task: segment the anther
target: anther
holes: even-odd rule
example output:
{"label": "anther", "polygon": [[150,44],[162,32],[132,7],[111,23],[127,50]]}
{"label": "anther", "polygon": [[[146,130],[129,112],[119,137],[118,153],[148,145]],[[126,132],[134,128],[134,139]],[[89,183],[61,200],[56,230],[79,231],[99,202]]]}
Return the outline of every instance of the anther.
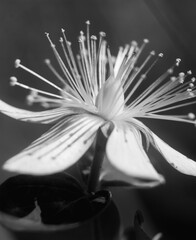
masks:
{"label": "anther", "polygon": [[139,68],[140,67],[135,67],[133,68],[134,72],[138,72]]}
{"label": "anther", "polygon": [[179,74],[179,81],[180,83],[184,83],[185,74],[182,72],[180,73]]}
{"label": "anther", "polygon": [[192,88],[194,87],[194,84],[193,83],[189,83],[189,87]]}
{"label": "anther", "polygon": [[171,68],[170,68],[167,70],[168,74],[172,74],[173,73],[173,69]]}
{"label": "anther", "polygon": [[194,92],[192,92],[192,89],[187,89],[188,94],[190,98],[196,97],[195,96]]}
{"label": "anther", "polygon": [[49,59],[46,59],[44,60],[45,64],[49,65],[51,62]]}
{"label": "anther", "polygon": [[173,76],[169,79],[173,82],[175,82],[177,78],[174,76]]}
{"label": "anther", "polygon": [[15,86],[17,82],[17,78],[13,76],[11,77],[10,78],[10,84],[11,86]]}
{"label": "anther", "polygon": [[52,48],[55,48],[55,46],[51,40],[49,36],[49,33],[45,32],[45,34],[49,41]]}
{"label": "anther", "polygon": [[184,72],[180,72],[179,75],[179,77],[184,77],[185,75],[185,73]]}
{"label": "anther", "polygon": [[149,40],[148,39],[144,39],[143,41],[145,44],[149,43]]}
{"label": "anther", "polygon": [[90,21],[88,19],[86,22],[87,25],[90,25]]}
{"label": "anther", "polygon": [[191,81],[193,84],[196,80],[196,78],[194,77],[193,78],[192,76]]}
{"label": "anther", "polygon": [[93,40],[97,40],[97,37],[94,35],[92,35],[91,38]]}
{"label": "anther", "polygon": [[143,74],[139,77],[143,80],[146,78],[146,74]]}
{"label": "anther", "polygon": [[176,60],[176,66],[180,66],[179,65],[181,61],[180,57],[179,59],[178,57]]}
{"label": "anther", "polygon": [[26,97],[27,103],[28,105],[32,105],[38,95],[37,91],[32,90],[28,96]]}
{"label": "anther", "polygon": [[155,51],[151,51],[150,54],[152,56],[156,55],[155,54]]}
{"label": "anther", "polygon": [[16,59],[15,62],[15,68],[21,67],[20,66],[21,60],[20,59]]}
{"label": "anther", "polygon": [[188,73],[186,74],[191,75],[192,73],[192,71],[190,70],[186,72]]}
{"label": "anther", "polygon": [[165,55],[163,53],[159,53],[158,56],[159,57],[161,58]]}
{"label": "anther", "polygon": [[85,37],[83,31],[80,31],[79,42],[81,42],[85,41],[86,38]]}
{"label": "anther", "polygon": [[34,98],[31,94],[27,96],[26,99],[27,105],[32,106],[34,101]]}
{"label": "anther", "polygon": [[45,102],[43,102],[42,101],[41,106],[45,108],[49,108],[50,104],[49,106],[49,103]]}
{"label": "anther", "polygon": [[106,37],[106,33],[102,31],[98,33],[100,34],[99,35],[102,37]]}
{"label": "anther", "polygon": [[132,47],[137,47],[138,45],[139,44],[135,41],[132,41],[131,44]]}
{"label": "anther", "polygon": [[188,112],[188,117],[190,120],[194,120],[195,118],[195,114],[191,112],[189,114]]}

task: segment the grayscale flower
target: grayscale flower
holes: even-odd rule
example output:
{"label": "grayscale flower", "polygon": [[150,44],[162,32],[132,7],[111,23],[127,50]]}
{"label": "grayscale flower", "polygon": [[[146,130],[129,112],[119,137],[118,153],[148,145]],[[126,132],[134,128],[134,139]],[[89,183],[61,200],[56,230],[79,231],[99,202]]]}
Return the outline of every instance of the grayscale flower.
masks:
{"label": "grayscale flower", "polygon": [[45,62],[59,81],[59,84],[55,84],[21,64],[21,60],[16,60],[15,64],[17,68],[21,68],[32,74],[53,87],[56,93],[51,93],[31,87],[17,81],[16,77],[11,77],[11,85],[18,86],[31,90],[27,98],[29,104],[39,103],[47,109],[37,112],[19,109],[0,100],[0,111],[5,114],[16,119],[23,121],[51,124],[55,123],[53,127],[21,152],[7,161],[3,167],[8,170],[28,174],[40,175],[50,174],[64,170],[76,163],[92,144],[100,127],[107,126],[110,130],[106,145],[106,160],[112,167],[125,176],[126,180],[132,183],[137,181],[160,183],[164,182],[164,178],[155,169],[148,158],[144,142],[144,136],[147,147],[151,144],[160,152],[171,165],[184,174],[196,176],[196,163],[168,145],[145,125],[142,123],[142,119],[158,119],[195,124],[195,116],[192,112],[185,115],[167,115],[168,111],[188,105],[195,102],[195,78],[190,76],[192,72],[180,73],[177,77],[173,76],[174,68],[179,65],[180,59],[176,59],[175,64],[144,89],[143,84],[147,84],[148,73],[163,54],[159,54],[155,57],[155,51],[151,52],[140,66],[137,66],[139,58],[148,40],[144,40],[140,47],[135,41],[120,48],[116,57],[112,56],[105,40],[105,33],[101,32],[98,40],[96,36],[90,35],[89,24],[87,20],[87,33],[80,31],[79,42],[79,53],[75,59],[71,44],[67,39],[63,28],[60,42],[65,56],[61,57],[48,33],[46,35],[62,71],[62,77],[47,58]]}

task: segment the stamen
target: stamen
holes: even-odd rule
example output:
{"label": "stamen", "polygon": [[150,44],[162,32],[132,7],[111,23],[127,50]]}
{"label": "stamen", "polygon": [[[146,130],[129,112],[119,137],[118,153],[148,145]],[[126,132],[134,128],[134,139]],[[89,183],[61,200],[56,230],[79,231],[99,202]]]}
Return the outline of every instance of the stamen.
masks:
{"label": "stamen", "polygon": [[96,45],[97,37],[93,35],[91,37],[91,49],[92,53],[90,54],[92,54],[91,63],[91,73],[92,89],[91,87],[92,91],[92,94],[94,101],[95,104],[96,96],[98,94],[97,77],[97,52]]}
{"label": "stamen", "polygon": [[189,83],[189,86],[191,89],[194,88],[194,84],[192,83],[193,82]]}
{"label": "stamen", "polygon": [[147,118],[154,119],[167,120],[172,121],[183,122],[188,123],[195,124],[195,120],[187,119],[186,120],[187,116],[185,115],[181,116],[177,115],[166,115],[150,114],[152,113],[148,114],[148,112],[146,115],[142,115],[142,113],[140,117],[139,113],[137,117]]}
{"label": "stamen", "polygon": [[98,89],[101,89],[106,80],[106,65],[107,61],[106,52],[106,41],[102,41],[100,47],[100,49],[98,61],[98,71],[99,75],[98,80]]}
{"label": "stamen", "polygon": [[139,50],[136,55],[136,60],[137,60],[144,49],[145,47],[149,42],[149,40],[148,39],[144,39],[143,42],[142,46],[139,48]]}
{"label": "stamen", "polygon": [[49,36],[49,35],[48,31],[47,33],[46,31],[45,34],[50,43],[51,47],[54,48],[55,47],[55,43],[54,45]]}
{"label": "stamen", "polygon": [[78,70],[76,64],[73,54],[73,52],[71,48],[71,42],[67,41],[66,35],[65,34],[65,30],[63,29],[61,29],[65,43],[68,51],[69,57],[67,56],[66,58],[68,63],[70,59],[71,61],[71,62],[75,71],[77,76],[79,76]]}
{"label": "stamen", "polygon": [[61,99],[63,99],[63,97],[55,94],[44,91],[31,87],[30,87],[27,85],[23,84],[19,82],[18,82],[16,77],[12,76],[11,78],[10,76],[10,85],[13,86],[19,86],[23,88],[28,90],[35,91],[38,93],[40,93],[53,97]]}
{"label": "stamen", "polygon": [[[144,74],[147,75],[156,64],[157,64],[158,60],[159,60],[163,57],[163,53],[159,53],[157,57],[154,61],[148,68]],[[153,51],[151,52],[152,56],[155,55],[155,52]]]}
{"label": "stamen", "polygon": [[[74,57],[73,52],[71,48],[71,42],[67,41],[66,35],[65,34],[65,30],[63,29],[61,29],[63,35],[64,41],[65,41],[68,52],[68,55],[65,49],[65,47],[63,47],[63,49],[65,56],[67,62],[75,79],[75,81],[81,92],[81,95],[84,100],[90,104],[91,103],[91,99],[89,97],[86,93],[81,81],[81,76],[80,76],[81,73],[84,80],[84,74],[83,70],[80,65],[79,67],[79,72],[77,67],[76,62]],[[62,45],[64,46],[62,39],[61,39]],[[80,70],[80,74],[79,75],[79,73]],[[78,56],[77,59],[78,61]],[[81,64],[77,64],[79,65]]]}
{"label": "stamen", "polygon": [[18,59],[16,59],[15,64],[15,66],[18,68],[19,67],[23,69],[28,72],[37,77],[46,83],[60,91],[63,91],[63,89],[62,89],[45,78],[38,74],[32,70],[31,70],[23,65],[22,65],[20,60]]}
{"label": "stamen", "polygon": [[[168,84],[168,83],[163,84],[160,88],[159,86],[166,78],[169,75],[173,73],[173,69],[175,65],[174,65],[167,71],[154,82],[156,83],[151,84],[146,90],[133,101],[129,107],[129,108],[132,112],[132,110],[137,111],[137,109],[142,109],[142,112],[150,111],[169,105],[173,103],[179,102],[179,99],[177,99],[178,95],[175,95],[177,91],[180,91],[180,87],[176,87],[178,84],[178,80],[176,83],[176,80],[180,78],[172,77],[171,78],[172,81]],[[185,74],[180,74],[181,77],[185,76],[183,75]],[[164,109],[162,110],[158,110],[158,112],[163,111],[164,111]],[[151,96],[152,92],[153,94],[153,99]],[[180,101],[184,100],[181,97]],[[157,89],[154,93],[155,88],[157,88]],[[176,60],[177,63],[180,60]],[[171,107],[169,109],[167,108],[168,111]],[[145,100],[143,99],[146,98]]]}
{"label": "stamen", "polygon": [[[48,39],[51,44],[52,49],[57,60],[61,68],[71,87],[71,88],[75,89],[75,97],[77,94],[78,100],[79,100],[83,101],[82,94],[80,91],[79,87],[78,86],[71,75],[64,63],[55,47],[55,46],[52,42],[50,38],[48,33],[46,33],[46,35]],[[63,91],[62,89],[61,91]]]}
{"label": "stamen", "polygon": [[[87,51],[84,43],[85,39],[84,34],[81,30],[79,40],[80,54],[80,58],[77,59],[80,60],[81,67],[79,68],[82,69],[84,77],[83,81],[85,88],[86,91],[88,96],[91,96],[91,82],[90,71],[90,67],[88,62]],[[92,99],[91,100],[92,102]]]}
{"label": "stamen", "polygon": [[100,32],[99,33],[99,43],[97,53],[97,58],[98,56],[97,61],[97,63],[100,55],[101,46],[103,41],[106,36],[106,33],[102,31]]}
{"label": "stamen", "polygon": [[87,31],[87,48],[89,61],[89,65],[91,66],[92,60],[91,55],[90,40],[90,21],[88,21],[90,20],[86,21]]}
{"label": "stamen", "polygon": [[186,74],[182,72],[180,73],[179,74],[179,83],[182,83],[180,84],[184,83],[185,75]]}
{"label": "stamen", "polygon": [[188,118],[191,120],[195,120],[195,114],[191,112],[189,113],[188,114]]}
{"label": "stamen", "polygon": [[[141,66],[139,68],[137,72],[132,76],[131,77],[128,81],[126,85],[124,87],[124,91],[126,91],[129,87],[133,81],[134,80],[135,80],[137,76],[148,62],[153,55],[154,57],[155,52],[153,50],[148,56]],[[138,81],[131,90],[130,92],[125,99],[125,103],[127,103],[127,102],[130,98],[132,95],[136,90],[145,78],[147,76],[144,74],[142,74],[139,79]]]}
{"label": "stamen", "polygon": [[170,80],[173,82],[174,82],[178,79],[174,76],[173,76],[169,78],[171,79]]}
{"label": "stamen", "polygon": [[33,106],[33,102],[34,104],[36,97],[37,99],[38,93],[35,91],[31,91],[29,95],[27,95],[26,100],[27,100],[27,104],[31,106],[32,104]]}
{"label": "stamen", "polygon": [[[172,76],[175,68],[179,66],[181,59],[177,58],[172,66],[155,81],[151,84],[143,91],[139,91],[141,86],[151,70],[163,55],[161,52],[150,62],[151,58],[156,54],[152,50],[139,67],[136,66],[137,61],[149,40],[144,38],[142,46],[138,47],[137,42],[133,41],[123,47],[120,47],[116,59],[112,56],[109,48],[105,40],[105,32],[99,32],[99,44],[95,35],[90,35],[90,21],[86,21],[86,33],[80,30],[79,43],[79,54],[75,60],[71,44],[67,39],[64,29],[61,29],[62,35],[60,42],[64,56],[61,57],[50,37],[48,32],[46,35],[55,56],[60,66],[63,73],[63,77],[58,73],[51,63],[49,59],[45,60],[46,65],[63,85],[63,88],[61,88],[35,72],[22,65],[18,58],[15,62],[16,69],[20,67],[61,92],[61,96],[33,88],[18,82],[16,77],[10,77],[10,84],[13,86],[19,86],[31,91],[27,99],[30,104],[37,102],[41,103],[44,107],[48,107],[52,106],[56,107],[60,106],[67,107],[80,107],[96,113],[97,114],[104,110],[109,119],[117,117],[121,119],[131,117],[153,118],[158,119],[195,123],[196,115],[191,112],[185,115],[166,115],[165,111],[187,106],[196,102],[193,98],[196,97],[195,77],[188,77],[192,74],[190,70],[185,73],[181,72],[176,76]],[[109,74],[109,84],[115,84],[113,89],[113,94],[107,89],[108,98],[103,98],[104,91],[99,91],[105,83]],[[102,105],[107,101],[106,106]],[[124,107],[126,103],[128,107]]]}
{"label": "stamen", "polygon": [[179,65],[181,61],[181,59],[179,58],[176,59],[176,64],[174,65],[178,66],[179,66]]}
{"label": "stamen", "polygon": [[17,78],[13,76],[11,77],[10,78],[10,85],[12,86],[16,86],[17,84]]}
{"label": "stamen", "polygon": [[15,68],[19,68],[20,66],[21,60],[20,59],[16,59],[15,62]]}
{"label": "stamen", "polygon": [[52,65],[50,60],[49,59],[45,59],[44,61],[45,63],[52,72],[63,85],[65,85],[65,81],[55,69]]}
{"label": "stamen", "polygon": [[[191,91],[188,92],[190,98],[192,98],[196,96],[195,93],[194,93]],[[187,90],[188,90],[188,89],[187,88]]]}
{"label": "stamen", "polygon": [[[70,70],[71,70],[71,73],[74,78],[77,79],[79,75],[77,69],[78,68],[70,61],[70,57],[68,56],[69,52],[68,55],[64,45],[63,38],[61,37],[59,41],[60,41],[62,49],[63,49],[63,54],[64,52],[65,58],[66,60]],[[68,45],[71,46],[71,44]],[[72,63],[73,64],[73,68],[72,65]]]}

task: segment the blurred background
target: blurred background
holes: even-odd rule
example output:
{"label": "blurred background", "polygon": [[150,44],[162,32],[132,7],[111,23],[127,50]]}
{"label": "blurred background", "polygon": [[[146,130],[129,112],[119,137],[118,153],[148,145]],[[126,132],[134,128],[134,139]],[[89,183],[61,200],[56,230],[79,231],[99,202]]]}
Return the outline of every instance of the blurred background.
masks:
{"label": "blurred background", "polygon": [[[80,30],[85,30],[85,20],[91,20],[91,33],[96,35],[101,31],[106,32],[112,54],[116,54],[120,46],[135,40],[141,43],[144,38],[148,38],[150,41],[145,52],[155,51],[164,53],[164,57],[159,64],[155,67],[148,80],[150,82],[155,80],[157,76],[167,70],[174,62],[177,57],[183,58],[179,71],[186,71],[191,69],[194,76],[196,72],[196,0],[82,0],[0,0],[0,98],[13,105],[24,108],[31,109],[25,104],[26,90],[10,87],[9,82],[10,76],[15,76],[26,84],[36,87],[42,86],[39,80],[19,69],[14,69],[14,62],[16,58],[21,59],[24,65],[29,67],[52,81],[53,77],[44,64],[45,57],[54,60],[52,52],[44,33],[48,32],[57,46],[61,32],[61,28],[65,28],[68,39],[72,42],[75,53],[77,51],[77,37]],[[114,189],[113,194],[116,202],[120,208],[123,225],[128,226],[133,220],[134,212],[138,209],[142,210],[146,221],[144,228],[151,236],[158,232],[163,232],[164,239],[186,239],[195,235],[196,221],[196,178],[180,174],[166,163],[157,152],[150,148],[150,156],[156,167],[166,178],[166,184],[157,188],[144,190],[136,190]],[[42,134],[49,126],[25,123],[0,115],[0,160],[1,165],[9,158],[17,153]],[[196,129],[192,126],[184,124],[159,121],[146,121],[145,123],[168,143],[189,157],[196,160]],[[1,182],[11,175],[1,169],[0,176]],[[183,113],[194,112],[195,105],[182,110]]]}

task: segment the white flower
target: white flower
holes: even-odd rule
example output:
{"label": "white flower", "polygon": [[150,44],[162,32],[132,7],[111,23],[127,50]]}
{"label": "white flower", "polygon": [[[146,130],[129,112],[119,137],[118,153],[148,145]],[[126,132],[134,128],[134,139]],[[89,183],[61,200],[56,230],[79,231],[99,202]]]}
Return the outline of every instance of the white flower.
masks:
{"label": "white flower", "polygon": [[140,66],[136,66],[139,57],[148,40],[145,40],[140,48],[135,41],[124,47],[120,47],[116,58],[112,57],[105,40],[105,33],[100,32],[99,41],[94,35],[90,36],[89,28],[90,24],[87,20],[87,32],[85,36],[81,30],[79,38],[79,54],[74,58],[70,42],[66,38],[64,29],[60,41],[64,54],[64,62],[50,38],[48,32],[46,35],[50,43],[55,56],[62,70],[63,77],[58,73],[49,60],[44,61],[59,81],[58,86],[21,64],[20,60],[15,60],[16,67],[21,68],[27,71],[53,87],[57,93],[51,93],[30,87],[18,82],[16,77],[11,77],[11,84],[25,88],[31,91],[27,99],[30,104],[38,103],[47,108],[51,108],[40,112],[35,112],[19,109],[0,101],[0,111],[5,114],[18,120],[48,124],[56,123],[52,128],[20,153],[7,161],[3,166],[6,170],[29,174],[49,174],[64,170],[77,162],[93,143],[98,129],[107,123],[111,129],[106,146],[106,161],[117,173],[116,177],[123,175],[126,181],[138,183],[137,181],[160,183],[165,180],[155,169],[151,163],[144,149],[143,139],[144,135],[147,145],[152,144],[165,158],[171,165],[184,174],[196,175],[196,163],[171,147],[161,139],[139,120],[145,118],[161,119],[195,124],[195,115],[191,113],[184,115],[165,115],[167,111],[194,103],[195,92],[194,79],[190,77],[191,72],[181,73],[177,77],[172,76],[174,68],[179,65],[180,59],[177,59],[173,66],[147,87],[143,88],[147,81],[147,74],[162,55],[161,53],[153,60],[155,53],[151,52]]}

